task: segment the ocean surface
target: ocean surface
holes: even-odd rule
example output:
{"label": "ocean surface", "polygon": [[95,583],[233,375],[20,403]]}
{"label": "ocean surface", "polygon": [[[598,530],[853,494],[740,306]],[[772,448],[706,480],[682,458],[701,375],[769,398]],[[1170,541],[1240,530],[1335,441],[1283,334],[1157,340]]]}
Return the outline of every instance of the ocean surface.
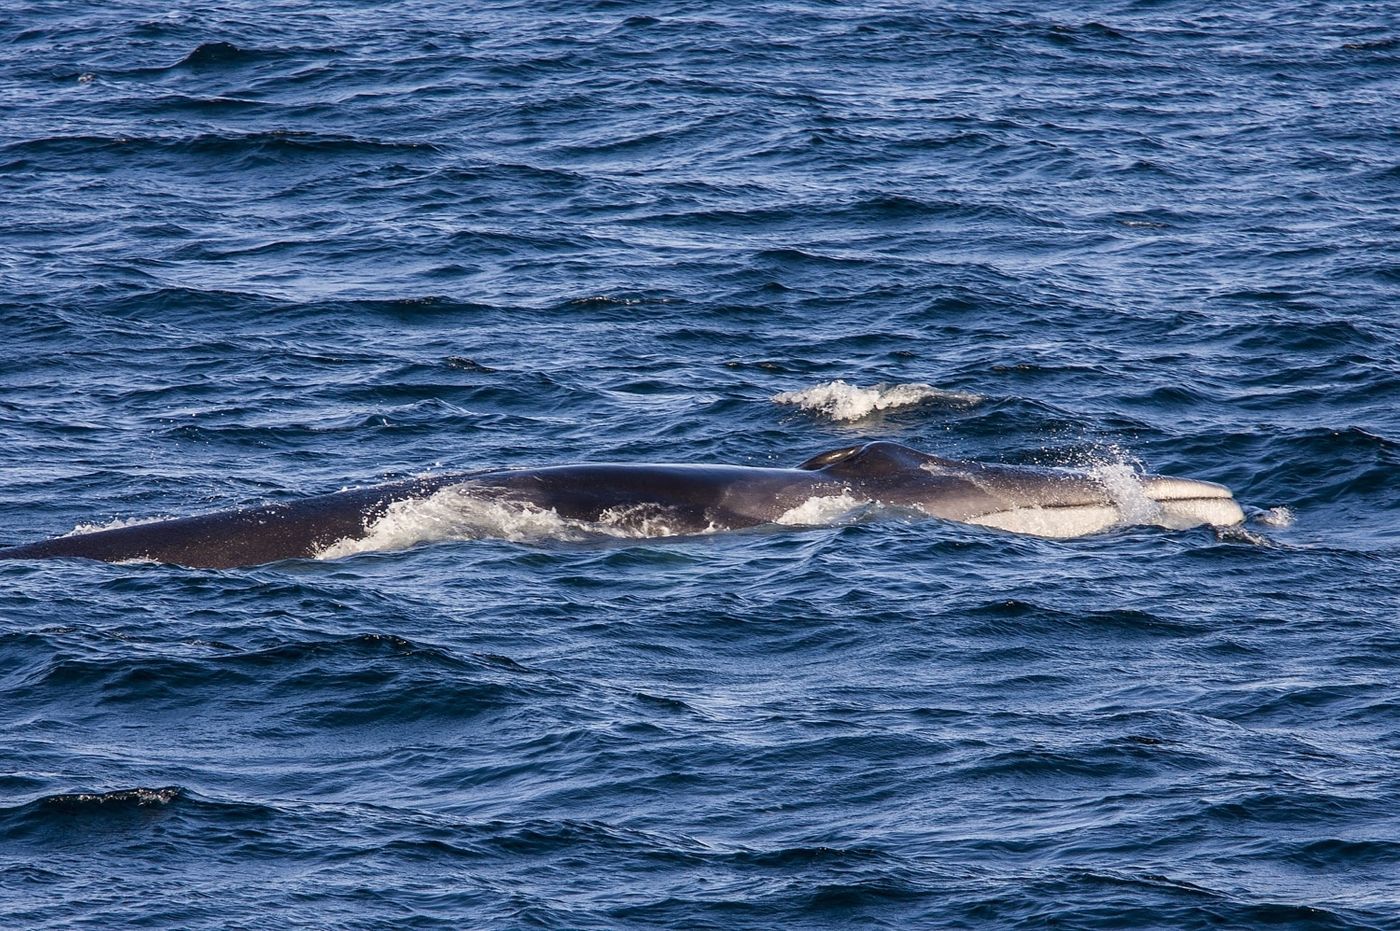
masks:
{"label": "ocean surface", "polygon": [[466,524],[426,511],[335,557],[224,571],[72,560],[0,562],[0,925],[7,929],[134,928],[1400,928],[1400,13],[1392,2],[833,3],[519,2],[13,2],[0,12],[0,544],[334,491],[438,471],[599,461],[793,465],[825,449],[884,438],[953,458],[1162,472],[1229,484],[1250,517],[1237,531],[1136,526],[1062,542],[895,514],[821,513],[805,524],[693,536],[622,534],[550,520]]}

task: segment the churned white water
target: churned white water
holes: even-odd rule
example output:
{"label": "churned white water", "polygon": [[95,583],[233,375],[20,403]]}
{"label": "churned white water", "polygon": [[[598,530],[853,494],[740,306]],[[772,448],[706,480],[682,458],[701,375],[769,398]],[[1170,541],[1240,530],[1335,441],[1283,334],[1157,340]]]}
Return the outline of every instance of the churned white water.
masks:
{"label": "churned white water", "polygon": [[138,518],[122,518],[100,523],[80,523],[74,526],[73,529],[60,536],[69,537],[113,530],[176,519],[169,516],[147,516]]}
{"label": "churned white water", "polygon": [[608,509],[599,521],[581,521],[563,517],[555,511],[525,502],[472,495],[463,487],[447,487],[425,498],[395,501],[380,518],[370,524],[364,536],[339,540],[315,555],[319,559],[335,559],[360,553],[403,549],[428,542],[490,538],[522,542],[549,540],[580,541],[601,536],[634,539],[672,536],[697,532],[671,521],[664,509],[645,505]]}
{"label": "churned white water", "polygon": [[780,515],[774,522],[781,525],[798,526],[824,526],[839,522],[853,513],[868,506],[869,502],[855,497],[848,493],[832,496],[818,496],[810,498]]}
{"label": "churned white water", "polygon": [[1266,509],[1256,517],[1257,521],[1265,526],[1283,528],[1291,526],[1294,522],[1294,515],[1292,510],[1285,506],[1277,506]]}
{"label": "churned white water", "polygon": [[981,396],[972,393],[944,390],[925,383],[915,383],[861,387],[839,379],[800,390],[777,393],[770,399],[776,403],[796,406],[819,413],[837,421],[852,421],[861,419],[880,411],[911,406],[926,402],[937,402],[953,406],[970,406],[982,400]]}

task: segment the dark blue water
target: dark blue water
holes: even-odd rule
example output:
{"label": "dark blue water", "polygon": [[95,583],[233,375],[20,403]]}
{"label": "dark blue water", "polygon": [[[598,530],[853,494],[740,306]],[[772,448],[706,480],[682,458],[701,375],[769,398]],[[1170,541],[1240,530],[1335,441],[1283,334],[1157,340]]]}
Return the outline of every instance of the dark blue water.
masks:
{"label": "dark blue water", "polygon": [[[1065,542],[895,516],[701,537],[580,540],[565,534],[409,534],[420,546],[226,572],[71,561],[0,563],[0,926],[19,928],[828,928],[1400,928],[1400,154],[1400,16],[1391,2],[924,4],[436,3],[14,3],[0,11],[0,544],[126,521],[281,500],[440,469],[614,460],[792,465],[824,449],[879,437],[949,456],[1012,462],[1116,462],[1230,484],[1252,518],[1242,533],[1129,527]],[[837,381],[885,392],[844,409],[772,401]]]}

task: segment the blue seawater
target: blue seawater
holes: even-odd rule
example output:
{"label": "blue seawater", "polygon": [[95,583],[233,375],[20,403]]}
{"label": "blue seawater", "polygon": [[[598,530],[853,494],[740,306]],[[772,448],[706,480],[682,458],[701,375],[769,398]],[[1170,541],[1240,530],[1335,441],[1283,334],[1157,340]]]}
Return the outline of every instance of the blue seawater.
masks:
{"label": "blue seawater", "polygon": [[[1228,483],[1252,517],[1241,533],[1133,527],[1063,542],[893,515],[733,534],[603,540],[499,535],[228,571],[64,561],[0,563],[0,926],[7,928],[1399,928],[1400,906],[1400,16],[1390,0],[975,3],[373,2],[12,1],[0,11],[0,484],[3,544],[111,524],[305,496],[435,470],[602,460],[793,464],[821,450],[877,437],[956,457],[1012,462],[1112,462]],[[838,382],[924,400],[855,410],[773,402]]]}

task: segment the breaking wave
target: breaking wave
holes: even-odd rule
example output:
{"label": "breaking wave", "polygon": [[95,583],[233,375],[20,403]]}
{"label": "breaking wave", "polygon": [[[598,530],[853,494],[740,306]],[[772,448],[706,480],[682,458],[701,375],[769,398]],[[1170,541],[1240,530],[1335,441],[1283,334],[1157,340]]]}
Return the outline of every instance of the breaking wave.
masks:
{"label": "breaking wave", "polygon": [[982,396],[972,393],[940,389],[926,383],[880,384],[870,387],[860,387],[839,379],[801,390],[777,393],[770,399],[776,403],[795,406],[824,415],[835,421],[853,421],[862,419],[878,412],[933,402],[954,407],[967,407],[981,402]]}
{"label": "breaking wave", "polygon": [[1286,506],[1275,506],[1264,510],[1254,518],[1257,522],[1266,526],[1278,528],[1286,528],[1293,525],[1295,517],[1292,509]]}

